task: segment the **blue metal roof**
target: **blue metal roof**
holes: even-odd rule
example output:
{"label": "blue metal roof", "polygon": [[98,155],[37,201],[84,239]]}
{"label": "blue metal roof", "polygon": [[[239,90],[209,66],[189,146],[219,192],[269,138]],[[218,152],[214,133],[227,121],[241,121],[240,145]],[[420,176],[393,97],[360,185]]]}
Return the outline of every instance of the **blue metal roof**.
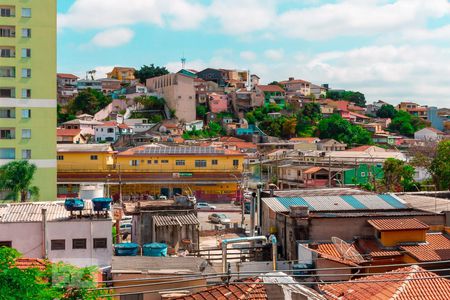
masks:
{"label": "blue metal roof", "polygon": [[387,194],[380,194],[379,197],[392,206],[396,208],[407,208],[407,206],[403,203],[402,203],[391,195]]}
{"label": "blue metal roof", "polygon": [[344,195],[339,197],[343,198],[342,199],[354,208],[357,209],[368,209],[367,206],[366,206],[356,199],[354,196],[350,195]]}
{"label": "blue metal roof", "polygon": [[277,198],[278,201],[285,207],[289,210],[289,207],[292,206],[308,206],[311,210],[315,210],[313,206],[312,206],[306,201],[303,198],[299,197],[295,197],[293,198]]}

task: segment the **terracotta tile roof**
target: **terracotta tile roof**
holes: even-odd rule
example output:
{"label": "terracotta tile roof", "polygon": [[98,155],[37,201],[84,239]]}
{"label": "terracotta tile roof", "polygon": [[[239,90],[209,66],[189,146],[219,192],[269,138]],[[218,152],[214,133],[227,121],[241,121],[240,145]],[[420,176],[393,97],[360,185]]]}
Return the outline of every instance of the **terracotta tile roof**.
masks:
{"label": "terracotta tile roof", "polygon": [[57,136],[76,136],[81,133],[81,129],[68,129],[58,128],[57,131]]}
{"label": "terracotta tile roof", "polygon": [[386,231],[409,230],[428,230],[430,227],[426,224],[414,218],[409,219],[374,219],[368,220],[368,223],[378,230],[382,231]]}
{"label": "terracotta tile roof", "polygon": [[368,145],[362,145],[364,146],[360,146],[353,148],[344,150],[347,151],[354,151],[363,152],[367,150],[372,147],[374,146]]}
{"label": "terracotta tile roof", "polygon": [[298,142],[315,143],[317,141],[321,140],[320,139],[315,137],[299,137],[295,138],[292,138],[288,140],[291,142]]}
{"label": "terracotta tile roof", "polygon": [[40,270],[45,270],[46,266],[46,262],[44,260],[36,258],[17,258],[15,262],[15,266],[20,269],[34,268],[38,268]]}
{"label": "terracotta tile roof", "polygon": [[402,256],[403,254],[401,252],[394,250],[386,250],[374,239],[357,239],[355,243],[356,245],[357,250],[364,255],[370,255],[372,258],[379,257]]}
{"label": "terracotta tile roof", "polygon": [[[333,243],[320,243],[322,244],[318,244],[317,249],[310,249],[318,253],[323,258],[327,259],[347,265],[352,266],[359,266],[356,262],[349,259],[343,258],[341,254],[338,251]],[[357,251],[354,245],[355,244],[351,244],[351,248],[353,248],[353,250]]]}
{"label": "terracotta tile roof", "polygon": [[323,169],[322,167],[311,167],[304,171],[304,174],[313,174]]}
{"label": "terracotta tile roof", "polygon": [[128,125],[121,123],[119,123],[115,121],[108,121],[103,123],[99,125],[95,125],[98,127],[117,127],[123,129],[128,129],[129,127]]}
{"label": "terracotta tile roof", "polygon": [[424,269],[416,265],[402,268],[380,275],[376,275],[364,277],[344,283],[319,285],[319,289],[323,292],[328,299],[363,300],[375,299],[380,300],[388,300],[392,299],[401,300],[409,300],[413,299],[418,300],[445,300],[449,299],[450,291],[450,281],[431,272],[428,272]]}
{"label": "terracotta tile roof", "polygon": [[310,82],[304,80],[298,79],[292,79],[294,80],[289,80],[281,81],[278,83],[285,85],[283,84],[292,83],[304,83],[309,84]]}
{"label": "terracotta tile roof", "polygon": [[350,111],[349,114],[359,118],[365,119],[369,119],[370,118],[364,115],[360,114]]}
{"label": "terracotta tile roof", "polygon": [[446,260],[450,260],[450,239],[445,235],[441,233],[430,233],[426,235],[426,243],[421,243],[417,245],[407,246],[401,246],[401,250],[402,249],[419,261],[423,262],[432,261]]}
{"label": "terracotta tile roof", "polygon": [[58,78],[71,79],[78,79],[79,77],[75,75],[67,73],[58,73],[57,76]]}
{"label": "terracotta tile roof", "polygon": [[219,141],[222,142],[245,142],[245,140],[239,138],[227,136],[222,136],[224,137],[220,137]]}
{"label": "terracotta tile roof", "polygon": [[268,299],[265,289],[264,285],[258,283],[263,281],[259,278],[255,279],[250,278],[242,281],[248,284],[238,284],[220,285],[211,287],[199,292],[191,294],[191,295],[173,298],[169,298],[172,300],[216,300],[238,300],[243,299],[260,300],[264,300]]}
{"label": "terracotta tile roof", "polygon": [[280,86],[276,85],[258,85],[257,88],[264,92],[286,92]]}

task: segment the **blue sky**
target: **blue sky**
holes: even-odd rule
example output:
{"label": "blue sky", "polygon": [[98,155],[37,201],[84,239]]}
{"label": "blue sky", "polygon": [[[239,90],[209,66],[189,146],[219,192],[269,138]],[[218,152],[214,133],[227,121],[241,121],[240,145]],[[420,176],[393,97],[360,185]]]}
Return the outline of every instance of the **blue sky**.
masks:
{"label": "blue sky", "polygon": [[369,101],[381,99],[395,103],[406,100],[417,101],[424,104],[450,107],[450,3],[446,0],[346,0],[340,1],[298,0],[97,0],[58,0],[58,71],[82,75],[88,70],[96,69],[99,77],[111,70],[114,65],[139,67],[144,64],[154,64],[166,66],[172,71],[176,71],[181,67],[180,58],[184,55],[187,60],[187,67],[200,70],[206,67],[214,67],[248,69],[257,74],[266,82],[294,77],[308,80],[316,84],[329,83],[331,87],[358,90],[364,93]]}

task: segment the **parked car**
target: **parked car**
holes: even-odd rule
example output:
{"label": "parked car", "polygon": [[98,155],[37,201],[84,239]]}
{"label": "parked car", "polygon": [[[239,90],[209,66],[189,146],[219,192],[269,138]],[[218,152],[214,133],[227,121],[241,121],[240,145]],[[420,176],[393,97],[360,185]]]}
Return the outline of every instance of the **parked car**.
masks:
{"label": "parked car", "polygon": [[130,223],[124,223],[120,225],[120,234],[124,234],[126,233],[131,234],[132,226],[132,224]]}
{"label": "parked car", "polygon": [[202,202],[198,202],[197,205],[197,209],[206,210],[215,210],[216,208],[217,207],[209,204],[210,203]]}
{"label": "parked car", "polygon": [[231,221],[225,214],[221,214],[213,213],[215,214],[211,214],[208,216],[208,220],[213,223],[224,224],[230,224],[231,222]]}

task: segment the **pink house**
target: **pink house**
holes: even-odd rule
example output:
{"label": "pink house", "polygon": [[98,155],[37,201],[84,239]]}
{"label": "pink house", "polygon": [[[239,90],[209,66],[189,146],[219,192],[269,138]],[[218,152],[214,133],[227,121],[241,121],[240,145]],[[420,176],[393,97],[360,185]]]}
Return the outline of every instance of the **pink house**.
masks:
{"label": "pink house", "polygon": [[211,93],[208,95],[209,105],[210,111],[213,113],[218,113],[223,112],[228,110],[228,100],[227,95],[219,94],[215,93]]}

